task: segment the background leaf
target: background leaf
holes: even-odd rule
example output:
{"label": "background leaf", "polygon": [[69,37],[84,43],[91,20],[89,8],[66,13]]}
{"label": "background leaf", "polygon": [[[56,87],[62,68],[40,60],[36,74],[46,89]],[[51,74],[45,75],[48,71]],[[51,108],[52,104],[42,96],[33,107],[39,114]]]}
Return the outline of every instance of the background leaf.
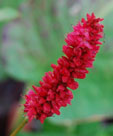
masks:
{"label": "background leaf", "polygon": [[16,10],[12,8],[7,8],[9,7],[5,8],[1,8],[0,11],[0,22],[3,21],[8,21],[14,19],[15,19],[20,16],[19,12]]}

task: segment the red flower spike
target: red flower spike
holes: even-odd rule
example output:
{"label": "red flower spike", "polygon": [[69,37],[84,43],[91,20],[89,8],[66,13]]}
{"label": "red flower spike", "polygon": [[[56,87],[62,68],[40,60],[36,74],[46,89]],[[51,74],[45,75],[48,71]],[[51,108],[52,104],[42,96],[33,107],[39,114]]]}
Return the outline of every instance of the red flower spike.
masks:
{"label": "red flower spike", "polygon": [[103,19],[95,17],[94,13],[90,14],[92,15],[87,14],[87,19],[86,21],[83,17],[82,20],[75,26],[73,26],[73,32],[70,32],[65,39],[67,45],[63,45],[63,51],[65,55],[58,59],[58,63],[57,65],[53,64],[50,66],[54,69],[52,70],[54,71],[45,73],[45,75],[42,79],[44,80],[39,82],[40,83],[40,87],[32,86],[35,91],[30,90],[27,95],[25,95],[26,102],[24,105],[25,108],[24,111],[28,117],[30,122],[33,118],[40,120],[42,124],[46,118],[51,116],[54,114],[60,115],[60,108],[63,107],[67,106],[67,104],[71,104],[71,100],[73,99],[73,95],[71,91],[67,89],[69,88],[73,90],[74,90],[78,88],[78,83],[74,80],[79,79],[83,79],[87,76],[86,75],[88,72],[87,68],[89,68],[93,67],[93,62],[95,59],[95,57],[98,52],[100,47],[97,45],[99,45],[103,44],[99,41],[103,36],[103,30],[104,26],[99,22],[104,20]]}

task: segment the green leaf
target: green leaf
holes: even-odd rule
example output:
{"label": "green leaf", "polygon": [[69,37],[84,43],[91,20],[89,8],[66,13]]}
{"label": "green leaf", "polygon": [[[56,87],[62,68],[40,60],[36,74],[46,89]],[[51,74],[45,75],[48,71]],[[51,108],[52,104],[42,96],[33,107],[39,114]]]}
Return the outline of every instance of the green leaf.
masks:
{"label": "green leaf", "polygon": [[1,63],[0,61],[0,80],[1,80],[5,79],[7,74],[6,73],[4,69],[2,64]]}
{"label": "green leaf", "polygon": [[[14,78],[18,78],[17,79],[29,82],[38,82],[41,78],[46,70],[45,69],[47,65],[47,61],[46,63],[47,58],[45,57],[43,52],[44,52],[43,48],[41,47],[37,37],[35,33],[34,35],[34,30],[33,32],[30,26],[29,28],[24,27],[22,23],[12,23],[5,27],[6,31],[4,31],[6,36],[6,39],[3,40],[2,49],[2,57],[4,58],[5,62],[4,67],[7,73],[14,77]],[[31,36],[35,35],[31,38],[33,39],[30,39]],[[6,40],[7,38],[8,40],[8,41]],[[28,32],[26,31],[28,30]]]}
{"label": "green leaf", "polygon": [[4,8],[0,9],[0,22],[4,21],[8,21],[14,19],[15,19],[20,16],[20,13],[16,10],[12,8],[6,7],[8,8]]}

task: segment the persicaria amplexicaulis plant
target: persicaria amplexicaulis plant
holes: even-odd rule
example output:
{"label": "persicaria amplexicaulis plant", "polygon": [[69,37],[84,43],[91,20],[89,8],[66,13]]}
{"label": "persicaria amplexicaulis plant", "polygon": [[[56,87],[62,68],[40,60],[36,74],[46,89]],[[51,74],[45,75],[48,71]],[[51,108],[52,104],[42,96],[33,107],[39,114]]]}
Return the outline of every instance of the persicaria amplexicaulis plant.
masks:
{"label": "persicaria amplexicaulis plant", "polygon": [[73,32],[68,33],[66,39],[65,37],[66,45],[63,45],[63,51],[65,55],[58,59],[57,64],[58,65],[52,64],[51,66],[53,69],[52,73],[51,71],[47,72],[40,82],[40,86],[32,86],[34,90],[30,90],[27,95],[25,95],[26,102],[24,105],[25,108],[24,111],[28,117],[30,122],[33,118],[35,118],[39,120],[40,120],[42,124],[46,118],[51,116],[54,114],[60,115],[60,108],[63,107],[67,106],[67,104],[71,104],[71,100],[73,99],[73,95],[69,88],[75,91],[78,87],[78,82],[76,82],[76,79],[83,79],[87,76],[86,75],[88,72],[87,68],[92,68],[93,66],[93,62],[95,59],[95,57],[99,50],[100,46],[103,43],[99,41],[103,36],[103,30],[104,26],[99,22],[103,20],[103,19],[95,17],[94,13],[90,14],[92,15],[87,14],[87,19],[86,21],[83,17],[82,20],[75,26],[73,26]]}

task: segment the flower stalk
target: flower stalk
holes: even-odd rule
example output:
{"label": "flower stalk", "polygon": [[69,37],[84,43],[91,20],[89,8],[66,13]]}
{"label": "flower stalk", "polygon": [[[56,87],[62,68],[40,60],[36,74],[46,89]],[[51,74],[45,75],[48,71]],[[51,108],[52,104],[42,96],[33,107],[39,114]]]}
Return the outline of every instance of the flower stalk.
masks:
{"label": "flower stalk", "polygon": [[25,118],[19,126],[14,130],[10,136],[16,136],[21,129],[27,124],[28,120],[28,118]]}

